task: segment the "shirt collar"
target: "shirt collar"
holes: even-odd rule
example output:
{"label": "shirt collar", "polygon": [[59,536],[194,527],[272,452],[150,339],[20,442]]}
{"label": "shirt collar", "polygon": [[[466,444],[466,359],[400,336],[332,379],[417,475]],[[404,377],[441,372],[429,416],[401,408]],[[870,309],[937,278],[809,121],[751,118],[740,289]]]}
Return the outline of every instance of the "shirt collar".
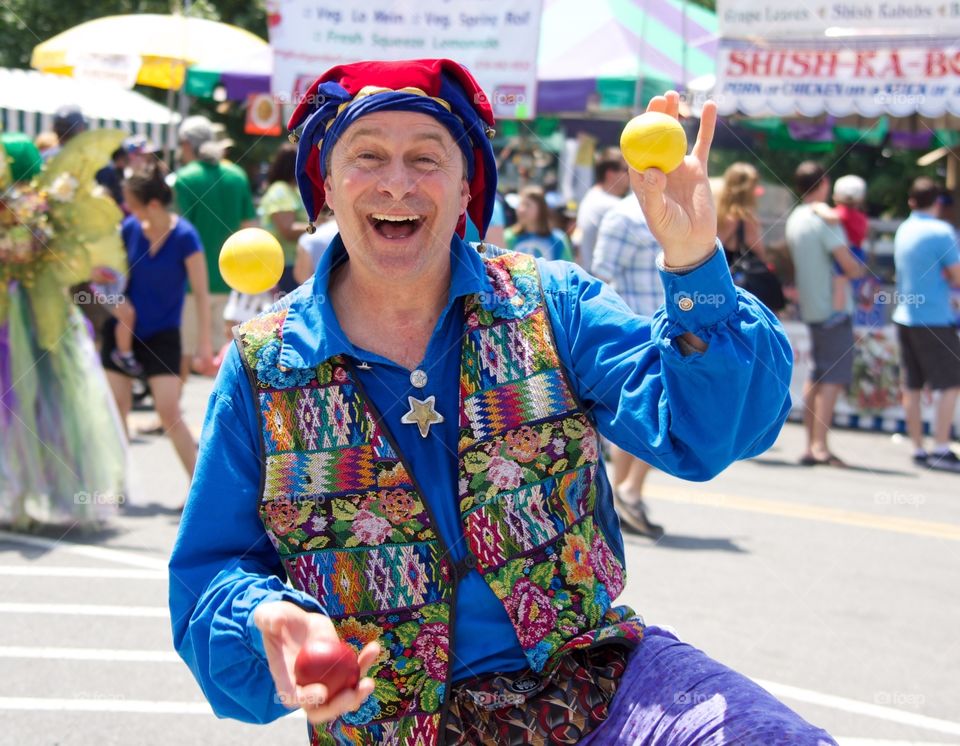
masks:
{"label": "shirt collar", "polygon": [[[338,233],[320,259],[314,276],[288,296],[288,311],[282,330],[282,344],[278,362],[282,367],[291,369],[313,367],[339,354],[347,354],[356,357],[356,349],[343,332],[330,301],[328,289],[331,271],[350,258]],[[451,280],[447,308],[460,297],[491,290],[482,259],[475,249],[454,234],[451,243]]]}

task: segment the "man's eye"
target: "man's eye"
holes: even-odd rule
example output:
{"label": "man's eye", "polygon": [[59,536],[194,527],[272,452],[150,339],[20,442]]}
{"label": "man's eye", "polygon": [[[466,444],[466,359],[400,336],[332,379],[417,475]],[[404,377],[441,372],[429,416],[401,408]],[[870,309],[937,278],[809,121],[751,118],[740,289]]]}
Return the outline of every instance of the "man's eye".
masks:
{"label": "man's eye", "polygon": [[425,163],[431,165],[438,165],[439,161],[433,157],[427,156],[421,156],[416,160],[421,163]]}
{"label": "man's eye", "polygon": [[380,158],[377,154],[369,152],[365,152],[359,154],[358,158],[364,160],[376,160]]}

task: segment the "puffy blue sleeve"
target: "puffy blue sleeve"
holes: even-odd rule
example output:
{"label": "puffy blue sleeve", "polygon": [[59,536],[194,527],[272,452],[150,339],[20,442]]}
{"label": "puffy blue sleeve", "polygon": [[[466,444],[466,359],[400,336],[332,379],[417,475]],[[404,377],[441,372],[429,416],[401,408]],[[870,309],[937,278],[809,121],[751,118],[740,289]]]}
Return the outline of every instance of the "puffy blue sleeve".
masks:
{"label": "puffy blue sleeve", "polygon": [[[599,431],[617,445],[666,472],[690,480],[709,480],[735,460],[758,455],[773,444],[790,410],[789,388],[793,355],[784,330],[774,315],[753,296],[734,287],[723,252],[718,249],[706,262],[683,274],[659,269],[667,300],[651,318],[635,315],[611,288],[574,265],[561,262],[540,262],[541,278],[559,352],[577,395],[595,420]],[[679,337],[690,331],[707,344],[705,352],[693,352]]]}
{"label": "puffy blue sleeve", "polygon": [[286,586],[283,566],[261,523],[257,508],[260,491],[260,443],[255,404],[235,345],[224,362],[208,406],[202,432],[198,462],[169,566],[169,602],[175,648],[190,668],[216,714],[248,722],[267,723],[289,712],[280,702],[265,657],[262,638],[253,621],[253,612],[260,602],[288,600],[309,610],[322,611],[315,599]]}

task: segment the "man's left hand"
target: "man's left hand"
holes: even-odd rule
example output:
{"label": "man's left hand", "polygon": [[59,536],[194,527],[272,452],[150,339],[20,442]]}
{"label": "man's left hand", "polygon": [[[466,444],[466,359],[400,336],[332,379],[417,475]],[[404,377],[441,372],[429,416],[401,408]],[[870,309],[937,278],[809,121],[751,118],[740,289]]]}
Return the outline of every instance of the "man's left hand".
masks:
{"label": "man's left hand", "polygon": [[[640,202],[650,230],[663,249],[665,264],[669,267],[681,267],[700,263],[714,251],[717,232],[716,208],[707,173],[707,163],[717,118],[716,104],[711,101],[703,106],[697,139],[690,155],[686,156],[680,166],[667,175],[657,168],[649,168],[640,173],[630,168],[631,185]],[[663,96],[653,97],[646,110],[664,113],[677,118],[679,108],[679,93],[670,90]]]}

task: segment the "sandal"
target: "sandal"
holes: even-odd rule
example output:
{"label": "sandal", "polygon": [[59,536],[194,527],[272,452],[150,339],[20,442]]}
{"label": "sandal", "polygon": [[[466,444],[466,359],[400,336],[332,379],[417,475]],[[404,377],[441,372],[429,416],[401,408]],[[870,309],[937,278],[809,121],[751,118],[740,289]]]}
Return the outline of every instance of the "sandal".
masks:
{"label": "sandal", "polygon": [[814,466],[821,465],[830,466],[838,468],[848,468],[848,466],[842,459],[831,453],[824,459],[819,459],[811,455],[805,455],[799,460],[800,465],[807,466]]}
{"label": "sandal", "polygon": [[647,537],[656,541],[663,537],[665,532],[663,527],[650,521],[642,501],[633,504],[625,501],[614,490],[614,505],[621,519],[621,527],[629,533]]}

